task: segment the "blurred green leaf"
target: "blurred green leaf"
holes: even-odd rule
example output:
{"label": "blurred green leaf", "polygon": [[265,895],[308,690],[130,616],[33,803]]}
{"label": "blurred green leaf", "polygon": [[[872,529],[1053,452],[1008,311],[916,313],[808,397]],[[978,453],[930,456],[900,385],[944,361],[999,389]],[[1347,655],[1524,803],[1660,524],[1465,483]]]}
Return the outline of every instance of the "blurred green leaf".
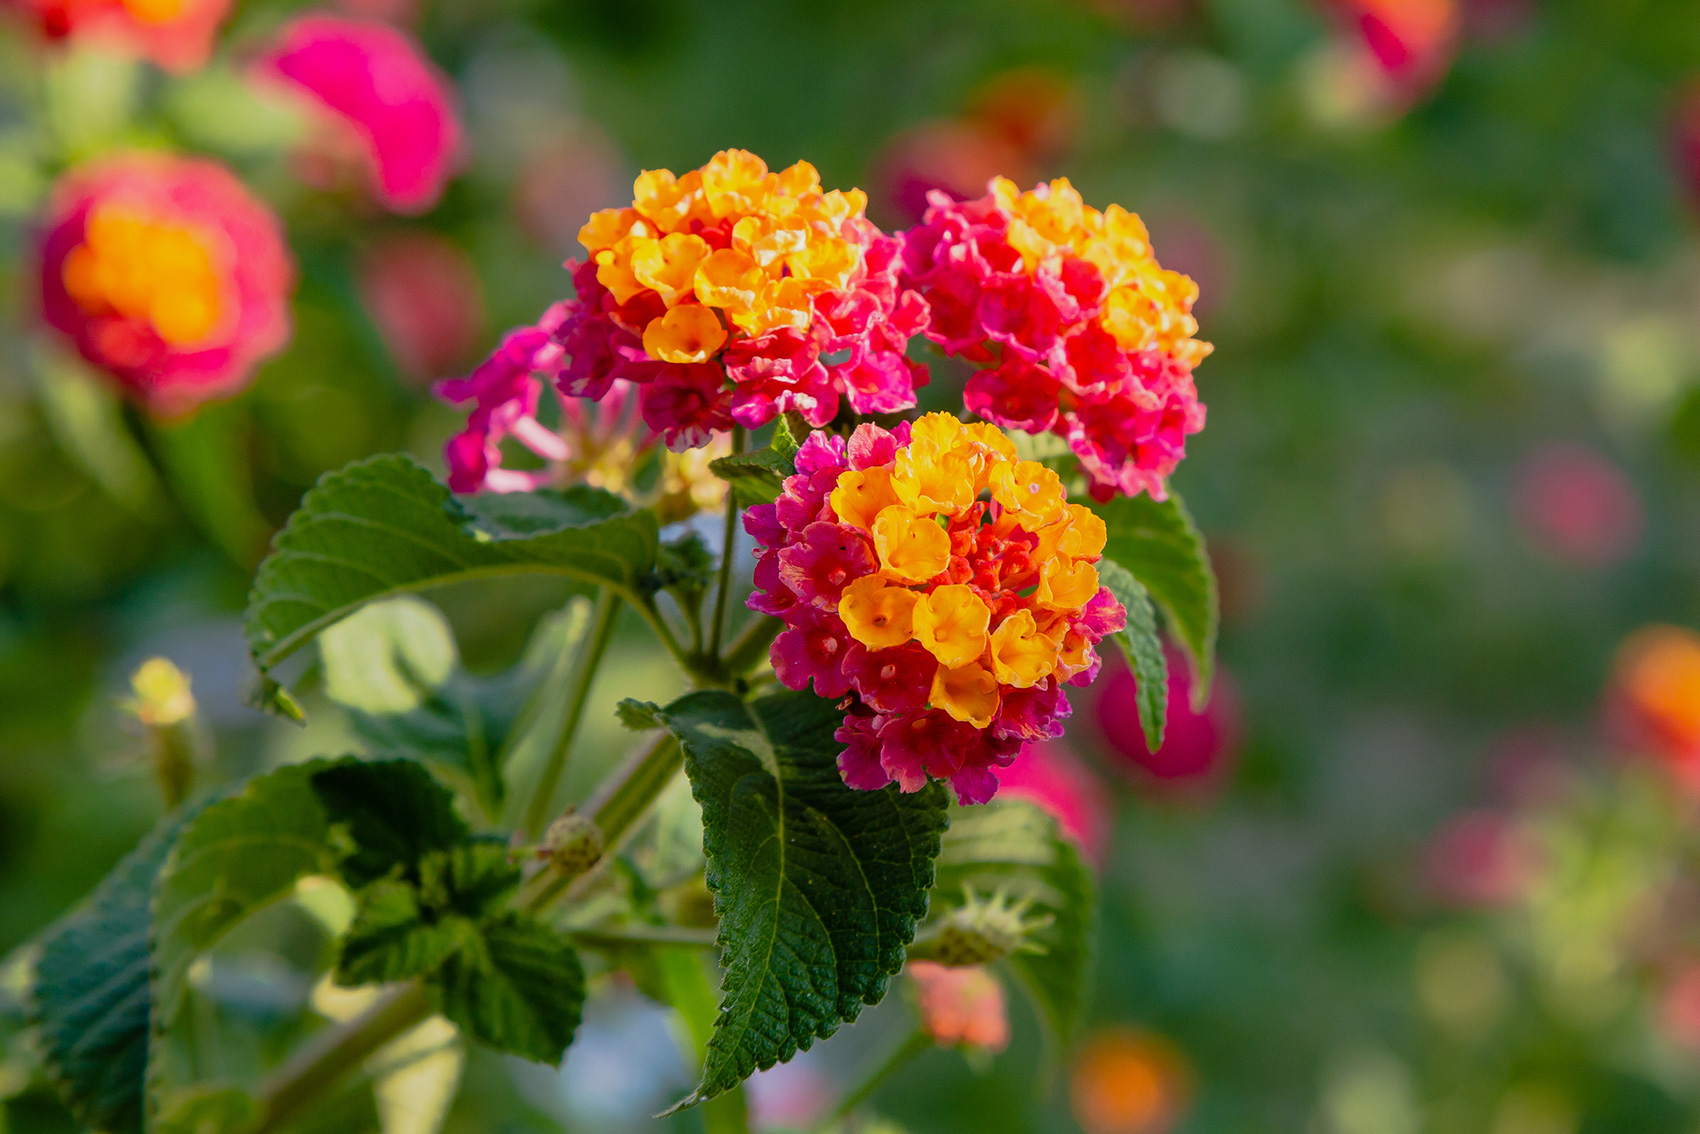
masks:
{"label": "blurred green leaf", "polygon": [[1218,594],[1205,543],[1179,496],[1171,491],[1168,500],[1160,502],[1145,494],[1135,497],[1118,497],[1106,503],[1091,505],[1109,529],[1104,557],[1122,566],[1143,584],[1163,610],[1170,627],[1192,663],[1196,679],[1191,692],[1196,710],[1208,702],[1219,616]]}
{"label": "blurred green leaf", "polygon": [[922,915],[944,824],[945,789],[937,782],[909,795],[892,786],[871,793],[846,787],[836,764],[842,745],[832,738],[844,715],[834,703],[806,693],[781,693],[747,704],[728,693],[707,691],[686,695],[656,714],[680,739],[693,791],[703,810],[708,887],[715,897],[724,975],[721,1005],[698,1088],[674,1109],[695,1105],[735,1086],[756,1070],[790,1058],[882,998]]}
{"label": "blurred green leaf", "polygon": [[1031,994],[1053,1039],[1066,1048],[1082,1023],[1096,945],[1098,913],[1096,881],[1051,815],[1030,801],[999,797],[986,805],[952,808],[940,855],[932,901],[935,915],[963,903],[967,888],[982,896],[1001,892],[1031,903],[1033,914],[1053,917],[1050,927],[1035,934],[1034,942],[1046,948],[1044,953],[1015,953],[1003,962]]}
{"label": "blurred green leaf", "polygon": [[245,406],[233,403],[204,405],[189,419],[176,422],[153,422],[149,435],[176,499],[196,524],[243,569],[249,568],[263,555],[271,528],[255,502],[250,462],[250,424]]}
{"label": "blurred green leaf", "polygon": [[164,516],[164,488],[135,437],[123,422],[121,399],[83,363],[59,351],[42,348],[30,353],[48,426],[60,447],[102,490],[139,519],[155,520]]}
{"label": "blurred green leaf", "polygon": [[151,1128],[154,1134],[229,1134],[246,1129],[260,1118],[260,1109],[256,1100],[247,1092],[236,1088],[209,1086],[185,1088],[165,1100]]}
{"label": "blurred green leaf", "polygon": [[656,563],[657,525],[652,512],[630,510],[617,496],[584,487],[567,493],[492,494],[466,501],[457,500],[424,469],[405,456],[386,455],[359,462],[321,479],[274,542],[274,551],[259,568],[245,620],[249,647],[262,676],[261,700],[267,707],[286,711],[270,669],[325,628],[372,600],[466,579],[546,572],[611,586],[632,604],[647,607],[644,582]]}
{"label": "blurred green leaf", "polygon": [[1167,664],[1148,590],[1115,560],[1106,558],[1098,564],[1099,579],[1123,606],[1127,613],[1126,628],[1113,636],[1138,680],[1137,708],[1148,749],[1154,753],[1162,745],[1166,719],[1168,687]]}

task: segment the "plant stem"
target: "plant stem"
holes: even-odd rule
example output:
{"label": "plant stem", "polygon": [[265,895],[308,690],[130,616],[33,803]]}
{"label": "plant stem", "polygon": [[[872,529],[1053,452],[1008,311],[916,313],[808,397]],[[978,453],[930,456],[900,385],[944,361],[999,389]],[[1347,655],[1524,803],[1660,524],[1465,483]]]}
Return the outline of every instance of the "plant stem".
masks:
{"label": "plant stem", "polygon": [[551,814],[553,800],[560,783],[584,710],[591,685],[614,631],[621,600],[611,587],[599,587],[591,622],[569,681],[568,703],[562,723],[530,801],[525,820],[525,830],[533,840],[541,836]]}
{"label": "plant stem", "polygon": [[[718,662],[724,635],[735,548],[739,510],[736,495],[728,486],[722,554],[709,646],[709,656]],[[744,451],[746,439],[745,431],[741,426],[733,425],[732,446],[734,456]]]}
{"label": "plant stem", "polygon": [[258,1093],[261,1118],[248,1134],[269,1134],[286,1126],[323,1092],[346,1074],[360,1067],[367,1058],[395,1038],[429,1018],[433,1009],[423,983],[412,981],[385,992],[360,1016],[320,1033],[261,1083]]}
{"label": "plant stem", "polygon": [[724,671],[734,677],[743,676],[756,667],[765,656],[772,641],[786,625],[782,620],[771,615],[763,615],[748,622],[737,638],[730,645],[723,662]]}
{"label": "plant stem", "polygon": [[[650,745],[635,752],[620,769],[602,782],[580,810],[590,816],[602,833],[604,841],[603,862],[611,858],[623,840],[678,771],[683,759],[677,740],[671,733],[663,732]],[[550,872],[534,876],[517,903],[527,912],[535,912],[548,906],[576,880]],[[587,872],[577,878],[591,877]]]}
{"label": "plant stem", "polygon": [[833,1127],[847,1117],[867,1099],[891,1075],[913,1059],[933,1046],[933,1040],[917,1026],[912,1033],[871,1071],[860,1083],[845,1094],[833,1111],[814,1126],[813,1130],[818,1134]]}
{"label": "plant stem", "polygon": [[711,928],[665,925],[630,925],[609,929],[593,928],[568,931],[567,936],[577,942],[597,947],[637,944],[673,946],[696,950],[716,947],[717,931]]}
{"label": "plant stem", "polygon": [[[678,949],[655,951],[668,1001],[679,1014],[688,1033],[688,1050],[684,1051],[688,1063],[700,1066],[706,1058],[708,1044],[713,1034],[719,999],[711,977],[711,963],[699,954]],[[740,1084],[701,1104],[705,1134],[748,1134],[748,1101]]]}

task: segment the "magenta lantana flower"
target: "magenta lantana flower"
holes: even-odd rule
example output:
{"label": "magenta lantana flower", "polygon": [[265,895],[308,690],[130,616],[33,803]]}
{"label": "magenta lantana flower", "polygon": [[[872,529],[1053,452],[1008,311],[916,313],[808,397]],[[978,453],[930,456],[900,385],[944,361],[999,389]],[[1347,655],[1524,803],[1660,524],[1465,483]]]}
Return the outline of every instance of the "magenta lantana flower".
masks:
{"label": "magenta lantana flower", "polygon": [[983,365],[968,383],[964,397],[969,410],[1007,429],[1065,438],[1099,498],[1144,491],[1161,500],[1165,479],[1185,455],[1185,438],[1204,428],[1205,408],[1198,400],[1191,372],[1211,348],[1193,337],[1198,327],[1190,312],[1198,290],[1190,279],[1157,264],[1140,218],[1114,205],[1102,212],[1087,206],[1064,178],[1024,194],[1006,179],[996,178],[983,198],[962,203],[935,191],[922,225],[905,233],[902,285],[919,291],[932,309],[928,335],[946,352]]}
{"label": "magenta lantana flower", "polygon": [[436,203],[460,153],[462,134],[449,80],[430,61],[416,41],[406,33],[386,24],[310,14],[288,24],[260,63],[260,72],[295,89],[320,111],[324,126],[319,142],[333,150],[356,150],[367,169],[374,198],[391,211],[411,214],[425,211]]}

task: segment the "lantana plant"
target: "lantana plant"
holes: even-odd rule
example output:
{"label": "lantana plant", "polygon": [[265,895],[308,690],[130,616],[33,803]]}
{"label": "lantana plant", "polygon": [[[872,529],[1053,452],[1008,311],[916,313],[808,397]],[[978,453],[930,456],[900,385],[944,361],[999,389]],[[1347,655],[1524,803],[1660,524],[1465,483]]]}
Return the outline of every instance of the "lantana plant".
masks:
{"label": "lantana plant", "polygon": [[[1024,193],[1000,178],[980,202],[937,195],[917,229],[886,235],[865,218],[861,192],[826,190],[807,162],[773,173],[755,154],[728,150],[691,173],[643,172],[630,206],[589,217],[570,296],[505,338],[488,362],[438,388],[468,419],[446,448],[447,484],[407,455],[374,456],[321,478],[260,564],[245,617],[258,705],[300,719],[287,660],[316,642],[323,697],[342,706],[358,748],[197,791],[188,678],[137,677],[137,718],[154,733],[172,813],[33,954],[43,1054],[84,1122],[103,1131],[284,1130],[315,1113],[387,1046],[423,1027],[545,1064],[562,1060],[577,1027],[588,980],[619,969],[684,1015],[701,1062],[698,1084],[677,1106],[705,1105],[711,1131],[742,1128],[741,1081],[808,1048],[880,1000],[908,960],[922,988],[956,988],[939,968],[972,970],[977,1004],[1002,1008],[999,978],[1025,988],[1057,1047],[1067,1045],[1083,1009],[1095,921],[1093,875],[1051,816],[1028,800],[999,796],[999,773],[1063,731],[1070,687],[1086,686],[1119,648],[1138,682],[1127,712],[1159,746],[1168,685],[1162,623],[1206,697],[1216,616],[1214,583],[1199,535],[1167,480],[1204,419],[1191,374],[1209,348],[1194,338],[1192,281],[1160,267],[1136,215],[1089,208],[1065,180]],[[220,1077],[217,1063],[194,1057],[196,973],[240,921],[286,902],[338,909],[328,980],[360,995],[342,1022],[311,1029],[260,1078]],[[576,589],[509,673],[476,677],[461,670],[443,617],[416,595],[454,583],[500,588],[523,575],[556,576]],[[583,795],[566,791],[590,697],[626,611],[646,627],[689,691],[662,705],[642,681],[618,709],[632,752]],[[60,271],[79,320],[147,319],[168,345],[191,315],[211,326],[225,315],[146,305],[77,246]],[[929,342],[978,366],[963,404],[919,412]],[[1001,1047],[997,1020],[947,1041]],[[700,814],[701,843],[679,846],[679,816]],[[105,256],[104,212],[78,229]],[[184,237],[149,219],[145,247]]]}

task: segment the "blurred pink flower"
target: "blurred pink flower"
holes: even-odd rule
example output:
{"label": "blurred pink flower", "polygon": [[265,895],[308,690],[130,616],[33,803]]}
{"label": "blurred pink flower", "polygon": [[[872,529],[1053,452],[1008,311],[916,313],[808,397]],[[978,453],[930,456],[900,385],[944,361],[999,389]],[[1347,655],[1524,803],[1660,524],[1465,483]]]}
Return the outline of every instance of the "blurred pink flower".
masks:
{"label": "blurred pink flower", "polygon": [[1169,680],[1165,735],[1162,745],[1153,753],[1147,746],[1136,709],[1137,678],[1123,665],[1104,681],[1097,703],[1097,723],[1110,746],[1145,783],[1183,789],[1210,789],[1225,779],[1240,738],[1241,722],[1238,694],[1231,677],[1218,666],[1208,702],[1201,713],[1191,707],[1192,676],[1189,664],[1180,652],[1171,647],[1166,650]]}
{"label": "blurred pink flower", "polygon": [[1539,448],[1524,460],[1516,475],[1512,506],[1518,527],[1538,549],[1557,558],[1583,566],[1606,567],[1623,561],[1633,552],[1643,529],[1643,511],[1633,483],[1613,464],[1595,451],[1577,445],[1558,443]]}
{"label": "blurred pink flower", "polygon": [[1700,207],[1700,79],[1692,79],[1685,86],[1677,101],[1672,122],[1672,139],[1675,151],[1674,156],[1682,184],[1693,204]]}
{"label": "blurred pink flower", "polygon": [[55,189],[38,242],[41,310],[46,322],[70,338],[84,358],[110,374],[130,397],[156,416],[185,414],[202,402],[232,392],[247,382],[257,361],[283,348],[290,333],[289,298],[295,271],[277,218],[221,165],[156,154],[128,154],[102,160],[66,174]]}
{"label": "blurred pink flower", "polygon": [[1000,793],[1005,798],[1026,798],[1054,815],[1063,833],[1079,846],[1085,858],[1095,866],[1101,865],[1109,842],[1111,818],[1102,783],[1082,762],[1058,742],[1040,742],[1028,746],[1013,764],[995,771]]}
{"label": "blurred pink flower", "polygon": [[1539,852],[1525,831],[1511,818],[1493,811],[1471,811],[1459,815],[1446,822],[1431,838],[1424,853],[1424,875],[1432,896],[1448,905],[1471,908],[1491,908],[1512,902],[1524,893],[1539,869]]}
{"label": "blurred pink flower", "polygon": [[0,0],[0,6],[23,13],[50,39],[91,37],[105,39],[142,55],[166,70],[180,73],[194,70],[204,65],[210,55],[217,32],[231,5],[231,0]]}
{"label": "blurred pink flower", "polygon": [[982,967],[947,967],[926,961],[911,961],[905,970],[915,983],[921,1028],[939,1046],[956,1046],[994,1052],[1003,1050],[1009,1042],[1010,1033],[1003,989],[998,980]]}
{"label": "blurred pink flower", "polygon": [[464,251],[452,241],[431,233],[407,233],[385,237],[364,253],[358,269],[358,284],[361,297],[398,367],[410,377],[422,381],[456,372],[476,345],[483,325],[482,291],[476,269]]}
{"label": "blurred pink flower", "polygon": [[803,1056],[754,1074],[745,1083],[749,1108],[749,1121],[752,1129],[778,1128],[795,1130],[812,1128],[824,1115],[831,1102],[834,1085],[830,1077],[813,1062]]}
{"label": "blurred pink flower", "polygon": [[586,216],[618,200],[622,190],[619,153],[603,133],[592,124],[585,123],[537,146],[526,158],[514,185],[514,208],[520,224],[535,239],[553,252],[565,255],[577,244],[578,234]]}
{"label": "blurred pink flower", "polygon": [[[261,73],[298,89],[323,110],[334,131],[355,137],[368,167],[373,194],[386,207],[398,213],[420,213],[438,201],[461,148],[461,128],[449,80],[432,64],[413,37],[386,24],[309,14],[288,24],[260,65]],[[333,149],[343,143],[330,139]]]}
{"label": "blurred pink flower", "polygon": [[1456,47],[1460,18],[1458,0],[1330,0],[1354,37],[1393,87],[1409,98],[1416,98],[1438,84],[1449,66]]}
{"label": "blurred pink flower", "polygon": [[1660,994],[1657,1012],[1659,1029],[1669,1041],[1691,1053],[1700,1054],[1700,962],[1691,962],[1685,964],[1673,975]]}

